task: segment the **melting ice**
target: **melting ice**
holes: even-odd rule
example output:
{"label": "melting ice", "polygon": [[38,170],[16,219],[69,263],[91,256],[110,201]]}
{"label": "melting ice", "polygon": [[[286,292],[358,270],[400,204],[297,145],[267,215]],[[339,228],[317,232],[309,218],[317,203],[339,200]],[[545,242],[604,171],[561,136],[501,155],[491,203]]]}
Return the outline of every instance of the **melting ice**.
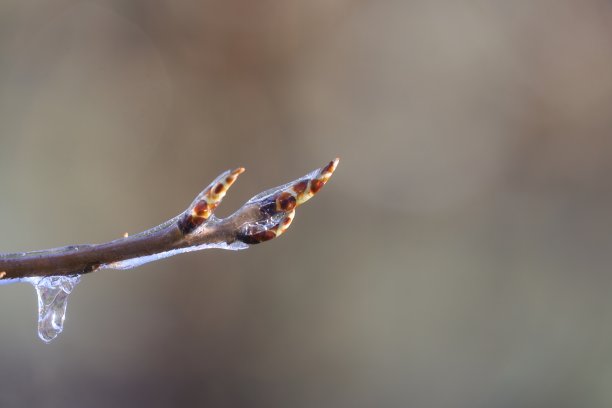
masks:
{"label": "melting ice", "polygon": [[68,297],[76,285],[80,280],[80,275],[72,276],[58,276],[36,277],[27,279],[34,285],[38,298],[38,335],[45,343],[49,343],[54,339],[62,332],[65,319]]}
{"label": "melting ice", "polygon": [[[68,298],[81,278],[80,274],[70,276],[53,276],[37,277],[3,280],[0,284],[5,284],[19,282],[29,282],[34,286],[38,299],[38,335],[45,343],[49,343],[57,337],[63,330],[66,313]],[[178,249],[157,254],[130,259],[100,266],[101,269],[130,269],[146,263],[178,254],[210,248],[216,248],[234,250],[239,250],[248,248],[247,244],[237,241],[231,244],[221,243],[208,244]]]}

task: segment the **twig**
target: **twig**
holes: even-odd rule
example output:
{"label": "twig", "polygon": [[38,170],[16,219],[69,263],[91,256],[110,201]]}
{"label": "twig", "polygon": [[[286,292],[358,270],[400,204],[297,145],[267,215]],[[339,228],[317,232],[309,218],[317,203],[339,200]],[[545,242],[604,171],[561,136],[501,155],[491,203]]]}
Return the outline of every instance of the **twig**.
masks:
{"label": "twig", "polygon": [[288,228],[295,214],[295,209],[316,194],[330,178],[338,163],[337,158],[325,166],[295,181],[264,192],[252,198],[233,214],[221,220],[212,215],[227,191],[245,169],[241,168],[224,172],[199,194],[186,211],[174,218],[156,227],[135,235],[124,237],[107,243],[92,245],[76,245],[41,251],[7,254],[0,254],[0,282],[10,280],[32,277],[74,275],[88,273],[101,269],[125,269],[179,253],[211,247],[219,247],[229,249],[240,249],[278,237]]}

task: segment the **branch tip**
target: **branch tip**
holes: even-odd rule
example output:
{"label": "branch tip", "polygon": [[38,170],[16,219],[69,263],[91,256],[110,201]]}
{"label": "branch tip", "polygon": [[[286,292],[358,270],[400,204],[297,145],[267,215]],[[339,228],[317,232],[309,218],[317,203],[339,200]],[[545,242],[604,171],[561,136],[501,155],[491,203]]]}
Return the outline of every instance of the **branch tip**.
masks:
{"label": "branch tip", "polygon": [[249,200],[233,214],[223,220],[213,217],[214,212],[231,186],[245,170],[242,166],[222,173],[198,195],[187,209],[177,217],[139,234],[130,235],[125,233],[123,238],[102,244],[69,246],[45,251],[11,254],[0,254],[0,281],[32,277],[57,276],[69,276],[92,272],[101,269],[125,269],[175,254],[208,247],[219,247],[229,249],[244,249],[248,245],[268,241],[285,233],[294,219],[296,209],[320,191],[337,168],[340,159],[336,158],[324,166],[294,181],[259,194]]}
{"label": "branch tip", "polygon": [[264,242],[279,236],[287,230],[295,215],[295,209],[317,194],[328,181],[337,167],[340,159],[336,158],[323,167],[315,170],[302,178],[267,191],[256,196],[249,200],[245,206],[249,205],[256,206],[260,217],[254,221],[245,223],[238,232],[237,239],[247,244],[254,244]]}
{"label": "branch tip", "polygon": [[196,229],[207,221],[213,214],[215,210],[225,196],[227,192],[237,179],[245,170],[242,166],[231,171],[229,170],[220,175],[206,188],[199,194],[189,207],[183,214],[178,222],[178,226],[184,236],[193,233]]}

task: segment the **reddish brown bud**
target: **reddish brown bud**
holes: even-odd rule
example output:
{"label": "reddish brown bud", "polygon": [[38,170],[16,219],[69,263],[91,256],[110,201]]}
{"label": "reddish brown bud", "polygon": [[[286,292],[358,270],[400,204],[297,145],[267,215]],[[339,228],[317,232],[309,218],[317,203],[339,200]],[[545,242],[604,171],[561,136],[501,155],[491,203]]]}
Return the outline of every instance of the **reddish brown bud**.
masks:
{"label": "reddish brown bud", "polygon": [[293,189],[298,195],[304,193],[308,185],[308,181],[304,180],[303,180],[293,186]]}
{"label": "reddish brown bud", "polygon": [[335,162],[333,161],[331,161],[328,165],[323,168],[322,171],[325,173],[331,172],[334,168],[335,166]]}
{"label": "reddish brown bud", "polygon": [[323,187],[324,183],[323,181],[316,179],[312,180],[311,181],[310,188],[313,194],[315,194]]}
{"label": "reddish brown bud", "polygon": [[250,245],[252,244],[256,244],[270,240],[276,237],[276,233],[271,230],[263,231],[249,235],[241,235],[237,238],[243,242]]}
{"label": "reddish brown bud", "polygon": [[287,192],[283,192],[277,197],[276,202],[276,207],[278,211],[289,211],[295,208],[297,202],[295,197],[291,194]]}
{"label": "reddish brown bud", "polygon": [[193,215],[189,214],[180,219],[178,223],[179,228],[184,235],[190,233],[203,223],[205,219],[201,217],[194,217]]}
{"label": "reddish brown bud", "polygon": [[203,217],[207,218],[209,207],[208,203],[204,201],[200,201],[195,205],[193,210],[198,217]]}

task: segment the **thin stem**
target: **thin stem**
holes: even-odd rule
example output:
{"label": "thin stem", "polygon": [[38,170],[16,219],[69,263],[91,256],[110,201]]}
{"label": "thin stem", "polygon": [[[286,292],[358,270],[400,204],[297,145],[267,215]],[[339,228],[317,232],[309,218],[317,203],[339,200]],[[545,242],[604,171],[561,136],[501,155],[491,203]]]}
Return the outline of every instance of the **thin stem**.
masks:
{"label": "thin stem", "polygon": [[244,168],[224,172],[199,194],[190,206],[180,215],[156,227],[138,234],[122,238],[101,244],[69,246],[47,250],[22,253],[0,254],[0,280],[11,280],[39,276],[54,276],[83,274],[106,268],[118,268],[120,262],[167,253],[173,254],[189,248],[199,249],[208,246],[220,246],[232,249],[232,245],[241,244],[242,248],[272,239],[282,234],[289,226],[295,214],[295,209],[316,194],[329,179],[337,166],[338,158],[326,165],[295,181],[264,192],[252,198],[231,216],[221,219],[214,217],[214,211]]}

